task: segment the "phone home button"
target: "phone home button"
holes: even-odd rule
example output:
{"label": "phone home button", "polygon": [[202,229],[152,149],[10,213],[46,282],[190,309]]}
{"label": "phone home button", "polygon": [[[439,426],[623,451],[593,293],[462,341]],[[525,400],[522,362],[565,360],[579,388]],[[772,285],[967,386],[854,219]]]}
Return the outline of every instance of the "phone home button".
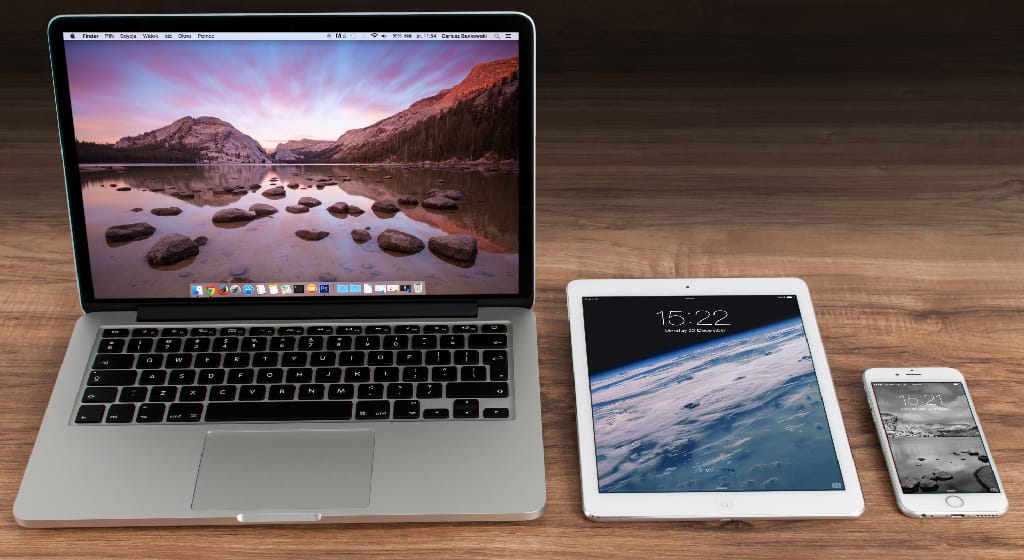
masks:
{"label": "phone home button", "polygon": [[959,508],[963,506],[964,502],[962,498],[958,496],[953,495],[948,497],[944,500],[949,506],[955,508]]}

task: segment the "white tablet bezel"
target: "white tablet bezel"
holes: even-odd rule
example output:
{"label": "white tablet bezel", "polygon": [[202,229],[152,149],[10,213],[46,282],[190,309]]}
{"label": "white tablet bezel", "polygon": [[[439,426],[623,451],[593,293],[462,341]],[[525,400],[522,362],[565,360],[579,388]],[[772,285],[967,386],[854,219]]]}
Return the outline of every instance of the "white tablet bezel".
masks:
{"label": "white tablet bezel", "polygon": [[[864,501],[812,306],[807,285],[798,278],[770,278],[758,279],[725,278],[721,279],[629,279],[575,280],[567,285],[568,313],[570,322],[584,514],[591,519],[602,520],[688,519],[705,520],[772,518],[843,518],[860,516],[864,509]],[[796,295],[799,308],[845,489],[820,491],[696,492],[662,493],[599,493],[597,467],[582,297],[705,296],[741,295]]]}

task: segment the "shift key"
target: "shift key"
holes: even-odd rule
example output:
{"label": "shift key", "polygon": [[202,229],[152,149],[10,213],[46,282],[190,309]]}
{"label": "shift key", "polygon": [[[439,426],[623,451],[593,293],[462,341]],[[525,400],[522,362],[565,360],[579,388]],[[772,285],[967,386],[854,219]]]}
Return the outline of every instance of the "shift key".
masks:
{"label": "shift key", "polygon": [[509,384],[504,382],[455,382],[446,384],[446,398],[507,398],[509,395]]}

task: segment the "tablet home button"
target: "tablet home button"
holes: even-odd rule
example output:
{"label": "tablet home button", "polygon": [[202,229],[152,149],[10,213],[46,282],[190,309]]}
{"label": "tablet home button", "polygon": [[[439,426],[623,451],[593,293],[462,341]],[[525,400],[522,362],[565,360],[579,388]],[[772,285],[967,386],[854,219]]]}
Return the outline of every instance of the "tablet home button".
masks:
{"label": "tablet home button", "polygon": [[950,507],[956,508],[963,507],[964,503],[963,499],[958,496],[953,495],[948,497],[944,500]]}

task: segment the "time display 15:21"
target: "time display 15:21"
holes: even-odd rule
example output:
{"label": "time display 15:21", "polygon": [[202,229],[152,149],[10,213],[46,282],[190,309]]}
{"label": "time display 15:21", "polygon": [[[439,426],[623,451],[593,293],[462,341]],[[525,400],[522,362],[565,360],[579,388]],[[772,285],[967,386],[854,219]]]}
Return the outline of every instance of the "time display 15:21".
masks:
{"label": "time display 15:21", "polygon": [[672,310],[663,310],[655,313],[659,318],[663,327],[680,327],[686,325],[714,327],[731,326],[731,323],[727,322],[729,314],[726,310],[722,309],[712,310],[699,309],[694,311]]}

